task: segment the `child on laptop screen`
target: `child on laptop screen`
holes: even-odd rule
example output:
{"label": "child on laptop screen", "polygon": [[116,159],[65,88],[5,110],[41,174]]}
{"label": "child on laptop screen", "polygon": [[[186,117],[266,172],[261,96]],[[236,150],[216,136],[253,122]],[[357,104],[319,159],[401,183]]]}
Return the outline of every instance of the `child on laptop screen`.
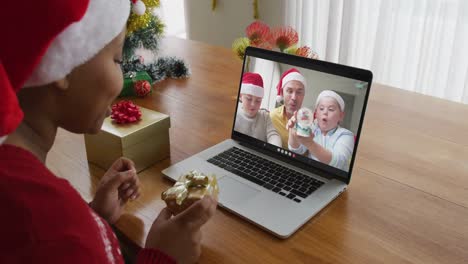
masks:
{"label": "child on laptop screen", "polygon": [[289,130],[289,137],[288,146],[291,151],[300,154],[305,154],[308,150],[309,157],[345,171],[349,171],[349,165],[354,145],[354,136],[352,132],[344,128],[339,125],[343,120],[345,113],[345,103],[341,96],[330,90],[324,90],[319,95],[316,101],[315,113],[317,125],[310,137],[306,137],[298,136],[294,127],[296,120],[295,115],[290,119],[287,126]]}
{"label": "child on laptop screen", "polygon": [[239,107],[237,112],[234,130],[258,139],[280,147],[282,146],[281,138],[271,121],[269,113],[264,109],[260,109],[264,93],[263,80],[260,74],[247,72],[243,74],[240,95],[241,106]]}

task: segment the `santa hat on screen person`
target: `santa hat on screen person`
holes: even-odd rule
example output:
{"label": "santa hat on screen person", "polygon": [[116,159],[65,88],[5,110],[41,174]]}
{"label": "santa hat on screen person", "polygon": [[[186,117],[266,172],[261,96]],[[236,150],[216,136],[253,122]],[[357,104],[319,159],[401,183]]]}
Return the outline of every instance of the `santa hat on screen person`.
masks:
{"label": "santa hat on screen person", "polygon": [[241,88],[241,94],[247,94],[263,98],[264,94],[263,80],[260,74],[256,73],[247,72],[243,74]]}
{"label": "santa hat on screen person", "polygon": [[283,73],[280,78],[279,82],[276,88],[277,88],[277,97],[276,99],[278,103],[280,103],[284,100],[283,93],[283,89],[286,84],[290,81],[297,81],[301,82],[304,86],[306,89],[307,85],[305,78],[296,68],[291,68]]}
{"label": "santa hat on screen person", "polygon": [[48,84],[63,78],[75,68],[91,59],[120,33],[124,27],[130,13],[130,0],[74,0],[70,1],[60,0],[23,0],[19,1],[5,1],[0,12],[0,24],[5,25],[2,30],[2,40],[0,44],[0,144],[4,141],[7,135],[14,131],[24,117],[15,94],[24,87],[32,87]]}
{"label": "santa hat on screen person", "polygon": [[341,111],[344,112],[345,108],[345,103],[342,97],[337,93],[333,91],[329,90],[325,90],[321,92],[317,98],[315,107],[316,106],[317,107],[321,99],[322,99],[325,97],[329,97],[334,99],[338,104],[338,107],[339,105]]}

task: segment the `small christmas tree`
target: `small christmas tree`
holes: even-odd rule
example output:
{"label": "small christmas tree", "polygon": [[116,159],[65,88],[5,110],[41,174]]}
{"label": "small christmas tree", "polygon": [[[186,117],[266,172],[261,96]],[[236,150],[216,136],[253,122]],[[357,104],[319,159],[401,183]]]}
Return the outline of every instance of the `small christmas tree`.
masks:
{"label": "small christmas tree", "polygon": [[159,49],[159,45],[163,34],[165,26],[157,14],[157,10],[160,6],[160,0],[131,0],[132,4],[132,10],[127,25],[127,33],[123,50],[123,56],[122,69],[126,78],[133,78],[139,72],[147,72],[151,78],[153,83],[161,81],[167,78],[185,78],[189,76],[190,72],[183,60],[173,57],[157,57],[157,53]]}

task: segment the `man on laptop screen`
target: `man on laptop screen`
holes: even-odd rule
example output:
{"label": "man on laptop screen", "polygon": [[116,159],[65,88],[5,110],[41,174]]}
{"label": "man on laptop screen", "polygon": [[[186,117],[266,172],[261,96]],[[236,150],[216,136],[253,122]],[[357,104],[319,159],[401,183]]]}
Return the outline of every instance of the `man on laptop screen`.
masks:
{"label": "man on laptop screen", "polygon": [[[253,57],[250,57],[249,70],[262,77],[265,83],[271,86],[265,86],[263,96],[262,111],[269,111],[272,123],[281,136],[282,148],[290,151],[296,155],[315,160],[343,171],[348,172],[354,148],[354,138],[359,126],[365,95],[365,88],[361,86],[362,81],[301,68]],[[297,119],[297,112],[301,109],[309,110],[313,113],[310,117],[310,123],[307,127],[301,128],[301,122],[306,124],[308,120]],[[239,106],[237,110],[236,125],[243,107]],[[345,111],[345,101],[343,97],[348,98],[349,104]],[[271,85],[278,76],[279,80],[277,85]],[[304,129],[310,129],[309,135],[303,133]],[[242,133],[238,128],[234,127],[235,131]],[[298,134],[298,127],[303,132]],[[281,77],[277,75],[282,71]]]}
{"label": "man on laptop screen", "polygon": [[[233,213],[242,217],[281,238],[289,237],[312,217],[343,192],[347,187],[350,181],[372,77],[372,73],[366,70],[255,48],[247,47],[242,74],[239,79],[238,102],[232,122],[232,137],[163,170],[163,174],[173,180],[194,169],[206,174],[214,174],[218,176],[219,191],[219,205]],[[279,94],[285,100],[277,100]]]}

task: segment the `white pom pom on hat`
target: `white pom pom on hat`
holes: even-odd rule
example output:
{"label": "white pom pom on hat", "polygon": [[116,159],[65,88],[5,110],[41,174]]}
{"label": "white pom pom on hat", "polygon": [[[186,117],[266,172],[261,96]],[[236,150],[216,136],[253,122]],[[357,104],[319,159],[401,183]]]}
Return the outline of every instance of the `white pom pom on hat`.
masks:
{"label": "white pom pom on hat", "polygon": [[140,16],[145,14],[146,11],[146,7],[142,0],[132,0],[132,9],[133,13],[134,13]]}

